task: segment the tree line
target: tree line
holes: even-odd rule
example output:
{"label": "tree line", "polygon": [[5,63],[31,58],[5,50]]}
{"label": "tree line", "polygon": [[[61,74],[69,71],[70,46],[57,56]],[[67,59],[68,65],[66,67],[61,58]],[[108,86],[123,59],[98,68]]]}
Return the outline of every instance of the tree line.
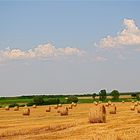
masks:
{"label": "tree line", "polygon": [[[99,94],[94,93],[92,94],[92,98],[95,99],[97,95],[98,96],[99,96],[100,101],[101,100],[105,100],[107,97],[108,96],[112,96],[112,100],[118,100],[120,95],[124,95],[123,94],[119,94],[121,93],[117,90],[114,90],[110,93],[108,95],[105,89],[102,90],[100,90]],[[131,96],[133,98],[140,99],[140,93],[138,92],[134,93],[132,93]]]}

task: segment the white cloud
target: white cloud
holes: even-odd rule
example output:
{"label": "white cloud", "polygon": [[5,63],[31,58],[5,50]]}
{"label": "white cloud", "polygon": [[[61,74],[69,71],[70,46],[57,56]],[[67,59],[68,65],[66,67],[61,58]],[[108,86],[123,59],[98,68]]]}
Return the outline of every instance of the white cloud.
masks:
{"label": "white cloud", "polygon": [[100,40],[99,45],[98,43],[99,47],[104,48],[115,48],[127,46],[133,46],[140,45],[140,30],[136,25],[134,20],[132,19],[124,19],[123,22],[123,24],[125,27],[121,32],[116,35],[118,36],[112,37],[113,36],[108,36]]}
{"label": "white cloud", "polygon": [[38,58],[42,58],[61,56],[80,56],[84,54],[85,53],[84,51],[77,48],[72,48],[68,47],[64,48],[56,48],[51,44],[47,43],[49,44],[40,45],[37,47],[32,49],[26,50],[28,51],[23,51],[19,49],[12,49],[8,48],[4,50],[0,50],[0,61],[6,60],[25,59]]}

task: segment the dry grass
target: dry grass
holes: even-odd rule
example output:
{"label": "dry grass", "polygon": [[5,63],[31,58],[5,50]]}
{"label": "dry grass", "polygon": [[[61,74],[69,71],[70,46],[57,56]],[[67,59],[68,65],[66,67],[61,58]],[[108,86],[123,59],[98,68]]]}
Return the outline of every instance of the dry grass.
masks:
{"label": "dry grass", "polygon": [[[140,140],[139,136],[140,134],[140,113],[137,113],[137,108],[135,111],[131,111],[130,106],[134,104],[125,102],[125,104],[119,103],[115,103],[117,110],[117,114],[113,115],[108,112],[109,107],[107,107],[107,116],[106,123],[97,124],[89,124],[88,119],[89,108],[95,107],[95,104],[78,104],[76,108],[69,110],[69,115],[63,117],[58,114],[56,109],[52,108],[51,113],[45,113],[46,106],[38,106],[36,109],[30,108],[31,114],[27,117],[22,115],[24,107],[20,107],[20,110],[16,112],[11,109],[7,111],[3,108],[0,109],[0,140]],[[63,105],[64,107],[69,105]]]}

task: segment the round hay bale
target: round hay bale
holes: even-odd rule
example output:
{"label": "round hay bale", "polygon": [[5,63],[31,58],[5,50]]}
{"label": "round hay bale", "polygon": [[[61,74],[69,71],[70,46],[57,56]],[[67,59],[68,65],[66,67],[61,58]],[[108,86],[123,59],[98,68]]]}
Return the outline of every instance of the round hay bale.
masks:
{"label": "round hay bale", "polygon": [[67,107],[70,109],[74,108],[73,107],[73,105],[71,104]]}
{"label": "round hay bale", "polygon": [[134,103],[134,100],[130,101],[133,103]]}
{"label": "round hay bale", "polygon": [[138,106],[138,103],[136,102],[135,101],[134,106]]}
{"label": "round hay bale", "polygon": [[15,106],[14,109],[14,111],[19,111],[19,106]]}
{"label": "round hay bale", "polygon": [[6,111],[10,110],[9,106],[6,106],[5,109]]}
{"label": "round hay bale", "polygon": [[137,109],[137,113],[140,113],[140,106],[138,106]]}
{"label": "round hay bale", "polygon": [[30,115],[30,110],[31,109],[27,108],[23,110],[23,115],[28,116]]}
{"label": "round hay bale", "polygon": [[77,103],[74,103],[73,106],[76,107],[77,105]]}
{"label": "round hay bale", "polygon": [[51,112],[51,107],[49,106],[46,108],[46,112]]}
{"label": "round hay bale", "polygon": [[100,104],[103,102],[101,101],[97,102]]}
{"label": "round hay bale", "polygon": [[73,105],[74,103],[75,102],[70,103]]}
{"label": "round hay bale", "polygon": [[109,107],[109,103],[105,103],[105,106],[108,107]]}
{"label": "round hay bale", "polygon": [[125,103],[124,99],[122,102],[123,103]]}
{"label": "round hay bale", "polygon": [[58,104],[58,107],[62,107],[62,104]]}
{"label": "round hay bale", "polygon": [[56,105],[55,104],[54,109],[58,109],[58,105]]}
{"label": "round hay bale", "polygon": [[113,105],[110,105],[109,109],[110,109],[109,113],[112,114],[116,114],[116,108],[115,104],[111,104]]}
{"label": "round hay bale", "polygon": [[108,101],[108,102],[109,107],[112,103],[111,101]]}
{"label": "round hay bale", "polygon": [[90,107],[89,116],[89,122],[92,123],[105,123],[106,121],[106,110],[104,105],[98,105],[98,106],[91,108]]}
{"label": "round hay bale", "polygon": [[95,101],[94,100],[94,105],[98,106],[97,105],[99,104]]}
{"label": "round hay bale", "polygon": [[35,105],[32,106],[33,108],[37,108],[37,106]]}
{"label": "round hay bale", "polygon": [[135,105],[134,105],[130,107],[130,110],[134,111],[135,109]]}
{"label": "round hay bale", "polygon": [[68,115],[68,108],[66,107],[60,110],[60,114],[61,116],[65,116]]}

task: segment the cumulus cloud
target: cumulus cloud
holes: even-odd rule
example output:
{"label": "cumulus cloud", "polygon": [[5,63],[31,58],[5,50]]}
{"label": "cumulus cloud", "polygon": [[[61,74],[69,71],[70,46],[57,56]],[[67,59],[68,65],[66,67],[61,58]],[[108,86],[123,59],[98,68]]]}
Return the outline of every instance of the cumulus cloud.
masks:
{"label": "cumulus cloud", "polygon": [[32,49],[26,50],[28,51],[23,51],[19,49],[12,49],[8,48],[4,50],[0,50],[0,58],[1,62],[3,60],[23,59],[40,58],[54,57],[59,56],[80,56],[84,54],[85,53],[84,51],[77,48],[65,47],[67,48],[57,48],[51,44],[49,42],[48,44],[40,45],[37,47]]}
{"label": "cumulus cloud", "polygon": [[104,48],[115,48],[127,46],[133,46],[140,45],[140,30],[137,26],[134,20],[132,19],[124,19],[123,21],[124,29],[120,32],[114,37],[112,36],[108,36],[100,40],[99,45],[98,43],[99,47]]}

